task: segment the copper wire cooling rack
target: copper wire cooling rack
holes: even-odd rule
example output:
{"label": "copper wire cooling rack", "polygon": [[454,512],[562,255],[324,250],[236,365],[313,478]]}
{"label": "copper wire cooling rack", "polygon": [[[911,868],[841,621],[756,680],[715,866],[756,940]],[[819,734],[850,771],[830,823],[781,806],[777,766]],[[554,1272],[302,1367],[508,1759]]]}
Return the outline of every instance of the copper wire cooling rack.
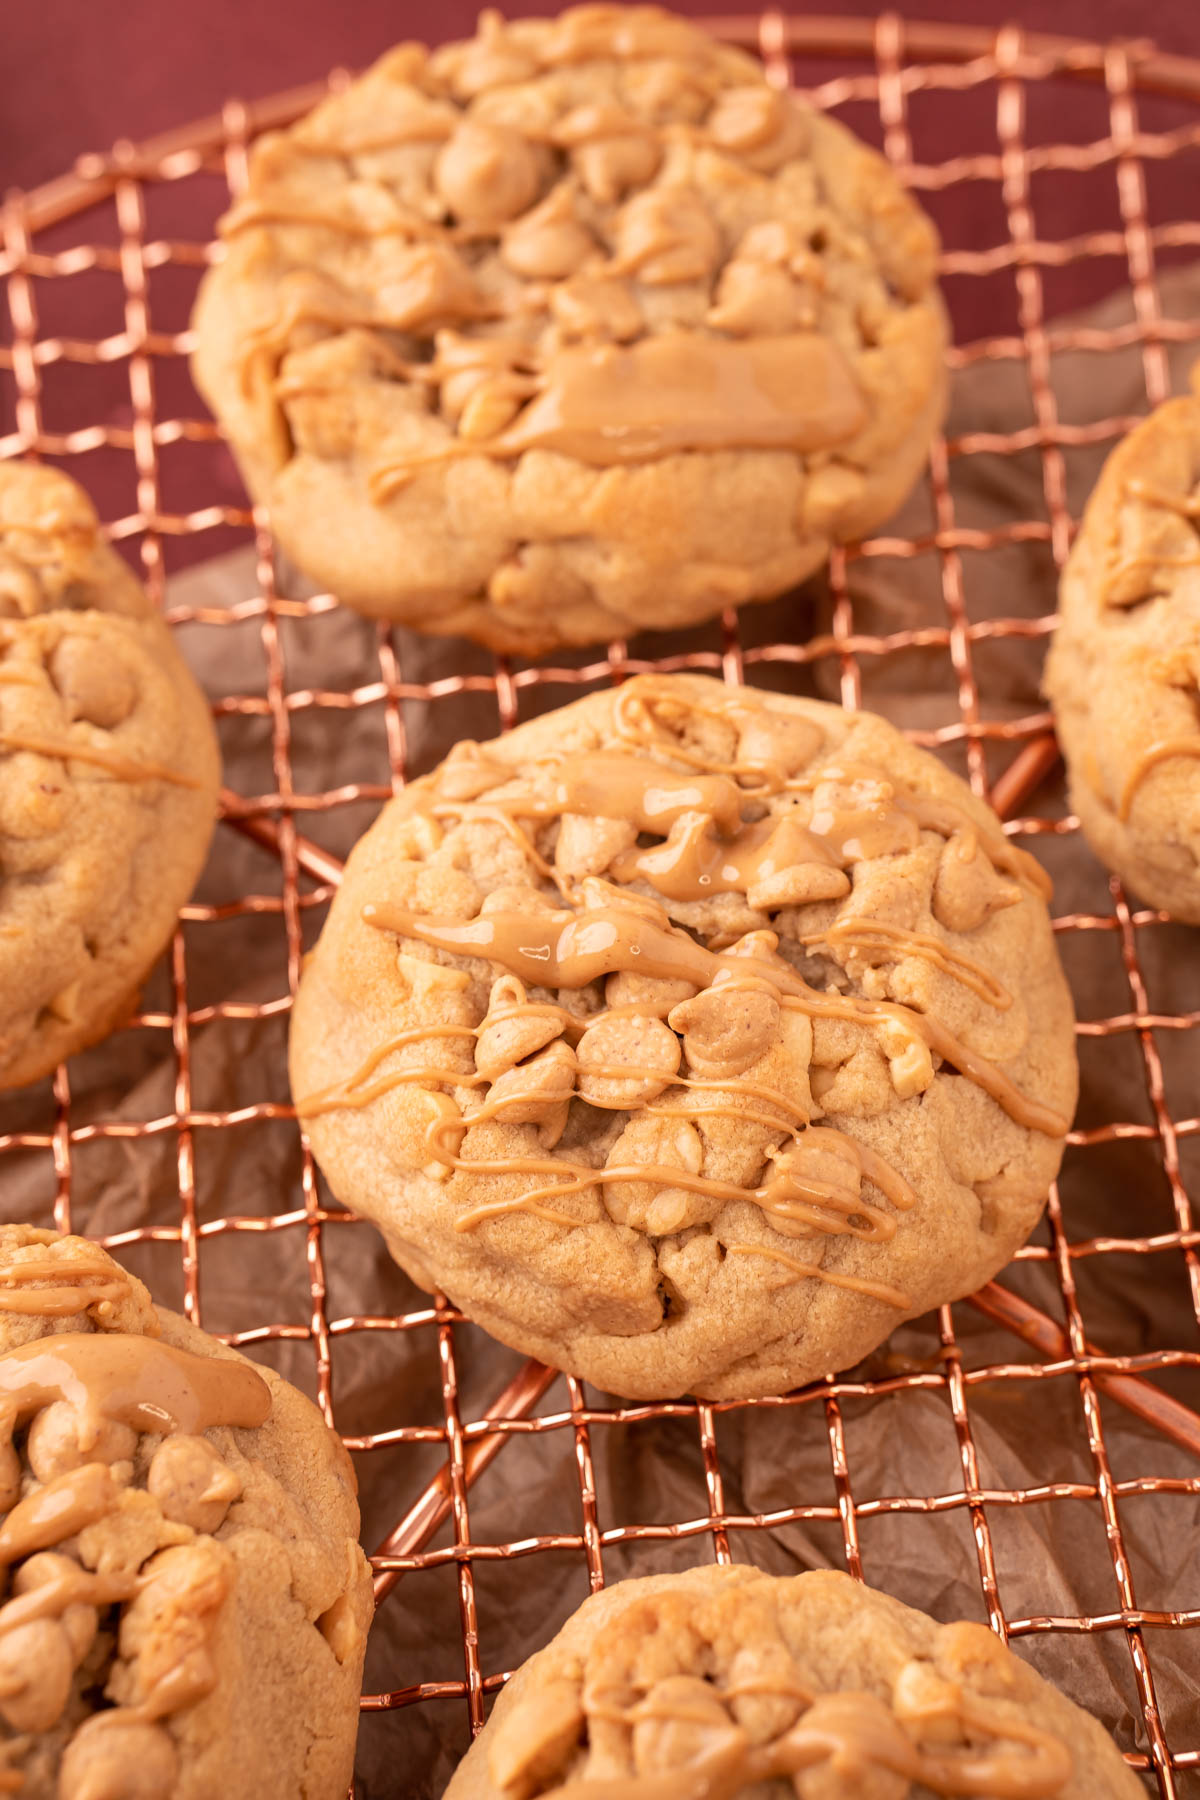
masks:
{"label": "copper wire cooling rack", "polygon": [[[186,382],[187,308],[219,212],[243,180],[248,140],[314,104],[326,84],[224,112],[141,148],[125,143],[6,208],[3,257],[10,327],[0,364],[6,415],[0,453],[47,456],[81,478],[174,621],[240,646],[255,635],[261,685],[230,655],[218,720],[260,724],[266,748],[264,791],[226,794],[216,856],[237,831],[278,859],[278,882],[186,908],[158,991],[128,1028],[174,1058],[172,1103],[147,1119],[126,1116],[120,1089],[92,1083],[83,1115],[65,1067],[41,1095],[22,1098],[0,1143],[5,1170],[32,1176],[59,1226],[87,1230],[96,1199],[88,1159],[102,1147],[174,1186],[163,1220],[103,1237],[129,1259],[151,1244],[178,1246],[182,1305],[193,1319],[211,1320],[221,1246],[245,1269],[231,1341],[265,1355],[288,1353],[333,1423],[339,1363],[365,1333],[428,1359],[440,1417],[416,1423],[397,1383],[385,1425],[352,1436],[368,1513],[396,1520],[374,1561],[382,1606],[427,1606],[420,1580],[451,1570],[462,1643],[461,1674],[429,1680],[407,1660],[363,1699],[363,1766],[383,1717],[418,1708],[436,1721],[386,1792],[430,1791],[414,1759],[436,1737],[461,1744],[506,1676],[490,1654],[477,1596],[490,1564],[530,1558],[529,1582],[557,1587],[566,1557],[592,1589],[680,1542],[698,1559],[752,1558],[772,1530],[827,1527],[834,1560],[889,1585],[863,1546],[881,1517],[966,1523],[985,1618],[1035,1660],[1044,1643],[1125,1645],[1130,1718],[1122,1748],[1169,1795],[1200,1792],[1200,1602],[1195,1589],[1143,1602],[1129,1520],[1135,1499],[1177,1506],[1178,1531],[1194,1530],[1200,1471],[1200,1247],[1186,1173],[1199,1126],[1195,1011],[1181,1016],[1147,986],[1145,946],[1172,927],[1099,880],[1100,904],[1057,920],[1076,973],[1115,950],[1122,1000],[1080,1026],[1081,1046],[1136,1058],[1146,1099],[1137,1117],[1092,1119],[1072,1134],[1068,1155],[1094,1184],[1130,1179],[1120,1153],[1135,1148],[1167,1199],[1149,1235],[1081,1235],[1056,1190],[1042,1232],[998,1283],[924,1327],[932,1355],[768,1401],[780,1428],[826,1436],[829,1483],[767,1513],[732,1508],[729,1426],[749,1405],[619,1406],[535,1365],[494,1358],[442,1297],[390,1313],[349,1314],[328,1270],[344,1239],[371,1232],[325,1197],[283,1092],[262,1096],[248,1064],[237,1109],[204,1110],[193,1080],[205,1034],[285,1025],[302,954],[341,870],[320,827],[396,790],[415,719],[435,718],[444,745],[469,694],[487,698],[504,728],[539,691],[571,692],[654,665],[719,670],[728,681],[808,679],[822,665],[853,708],[864,677],[915,646],[947,659],[956,718],[916,737],[948,756],[1024,837],[1068,838],[1047,715],[994,716],[980,668],[986,645],[1044,640],[1052,619],[971,615],[970,559],[1035,542],[1060,566],[1075,528],[1066,497],[1072,451],[1116,440],[1128,418],[1059,419],[1052,360],[1068,350],[1139,355],[1146,408],[1169,392],[1168,347],[1200,339],[1200,319],[1169,316],[1158,280],[1163,262],[1200,250],[1200,222],[1161,214],[1159,177],[1200,168],[1200,65],[1153,51],[958,27],[768,15],[714,21],[722,35],[761,51],[773,82],[795,82],[876,142],[944,225],[944,278],[961,313],[992,331],[954,349],[955,367],[991,362],[1028,387],[1029,417],[1021,430],[938,442],[929,466],[932,529],[921,538],[878,537],[834,557],[830,631],[808,641],[762,642],[732,615],[654,664],[654,641],[550,668],[473,659],[445,678],[411,679],[412,639],[364,626],[376,665],[344,688],[295,685],[286,633],[311,629],[337,601],[280,591],[267,527],[238,492],[221,440]],[[1104,1583],[1070,1614],[1007,1608],[996,1534],[1014,1508],[1031,1513],[1082,1501],[1102,1527]],[[907,1392],[937,1395],[953,1426],[956,1478],[924,1493],[861,1495],[848,1419],[867,1403],[886,1409]],[[1037,1409],[1053,1386],[1073,1396],[1087,1466],[1081,1479],[995,1486],[978,1432],[980,1408],[998,1393]],[[606,1514],[596,1467],[617,1432],[698,1433],[700,1489],[688,1516],[649,1525]],[[1119,1354],[1092,1339],[1080,1283],[1103,1262],[1158,1270],[1188,1297],[1180,1341]],[[548,1535],[511,1499],[502,1537],[472,1538],[472,1489],[501,1452],[516,1466],[539,1446],[574,1469],[575,1525]],[[921,631],[873,635],[855,625],[855,576],[876,558],[937,560],[944,616]],[[954,462],[979,451],[1040,460],[1042,504],[998,529],[977,529],[955,517]],[[349,707],[379,719],[377,777],[314,792],[297,786],[292,751],[299,729],[318,718],[335,728]],[[260,1133],[290,1132],[297,1182],[252,1211],[229,1212],[200,1172],[224,1139],[251,1158]],[[260,999],[195,998],[200,945],[239,920],[259,928]],[[252,542],[257,579],[232,608],[173,603],[166,577],[185,564]],[[1091,183],[1081,207],[1108,219],[1094,230],[1052,235],[1041,221],[1042,197],[1059,176]],[[1132,292],[1132,318],[1111,328],[1055,326],[1055,296],[1096,297],[1121,285]],[[253,1259],[266,1239],[294,1244],[295,1293],[256,1290]],[[966,146],[947,160],[919,156],[939,108],[956,107]],[[1191,1651],[1190,1677],[1168,1705],[1157,1675],[1164,1634]],[[1087,93],[1094,129],[1069,142],[1046,99]],[[1004,1329],[1011,1356],[979,1362],[962,1339],[983,1318]],[[1112,1456],[1114,1429],[1133,1419],[1145,1465]],[[1130,1226],[1150,1216],[1131,1197]]]}

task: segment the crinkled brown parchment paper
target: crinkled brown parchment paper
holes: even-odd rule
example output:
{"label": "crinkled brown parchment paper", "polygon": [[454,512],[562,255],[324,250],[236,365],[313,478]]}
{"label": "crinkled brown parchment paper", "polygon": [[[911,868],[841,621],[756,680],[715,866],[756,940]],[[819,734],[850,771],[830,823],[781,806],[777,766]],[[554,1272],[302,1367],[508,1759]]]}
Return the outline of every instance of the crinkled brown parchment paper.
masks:
{"label": "crinkled brown parchment paper", "polygon": [[[218,907],[255,893],[259,909],[185,925],[191,1085],[177,1097],[199,1115],[252,1109],[234,1126],[175,1128],[177,1066],[163,1025],[126,1031],[71,1066],[70,1192],[74,1227],[97,1235],[179,1224],[181,1172],[194,1157],[196,1215],[202,1227],[233,1215],[265,1220],[304,1208],[303,1164],[295,1125],[252,1110],[286,1103],[287,928],[278,860],[222,825],[197,900]],[[930,1503],[965,1491],[962,1451],[946,1384],[843,1400],[845,1451],[866,1579],[940,1618],[986,1616],[974,1530],[985,1520],[1006,1617],[1111,1615],[1120,1604],[1097,1486],[1101,1471],[1075,1376],[971,1381],[965,1390],[982,1505]],[[249,696],[248,707],[220,714],[227,783],[243,796],[275,790],[286,757],[298,795],[389,782],[384,705],[269,707],[268,657],[278,654],[289,695],[315,688],[344,695],[380,679],[377,628],[341,611],[279,621],[277,645],[256,616],[231,624],[227,610],[257,592],[249,549],[180,577],[168,600],[225,621],[182,625],[183,646],[215,700]],[[202,1235],[198,1263],[202,1323],[219,1332],[283,1325],[292,1335],[249,1347],[313,1392],[312,1296],[304,1226]],[[730,1515],[837,1506],[825,1406],[820,1396],[786,1408],[736,1408],[716,1416],[717,1445]],[[591,1427],[599,1528],[683,1524],[709,1515],[698,1422],[683,1417]],[[1072,1267],[1088,1338],[1110,1352],[1200,1348],[1181,1250],[1101,1254],[1078,1258]],[[444,1422],[435,1327],[335,1333],[332,1388],[340,1429],[353,1436]],[[582,1529],[575,1433],[569,1427],[511,1441],[469,1496],[472,1539],[493,1544]],[[1173,1232],[1179,1223],[1158,1140],[1134,1137],[1070,1151],[1061,1188],[1065,1231],[1072,1241]],[[547,1640],[587,1591],[586,1559],[579,1548],[476,1562],[480,1661],[486,1675],[512,1667]],[[408,1574],[379,1612],[368,1661],[367,1686],[382,1691],[464,1676],[457,1570],[448,1564]],[[456,1697],[364,1717],[358,1765],[363,1796],[437,1796],[468,1741],[467,1707]],[[1200,1608],[1200,1493],[1120,1493],[1116,1503],[1138,1606],[1150,1610]],[[1121,1630],[1023,1634],[1018,1649],[1115,1729],[1124,1746],[1146,1744],[1126,1634]],[[327,1319],[398,1316],[426,1303],[389,1262],[373,1229],[357,1222],[322,1229]],[[940,556],[932,549],[912,558],[875,557],[851,567],[856,630],[878,634],[946,621]],[[957,677],[945,645],[862,659],[864,699],[906,726],[927,730],[958,720]],[[961,552],[961,577],[969,618],[1039,617],[1054,608],[1053,560],[1044,541]],[[984,530],[1047,516],[1039,453],[952,458],[955,523]],[[1081,1127],[1156,1122],[1139,1038],[1129,1031],[1082,1041]],[[1057,356],[1052,372],[1060,416],[1072,424],[1146,408],[1141,352]],[[437,1441],[384,1447],[358,1456],[367,1548],[374,1548],[445,1459]],[[1158,1701],[1174,1747],[1200,1744],[1200,1630],[1145,1631]],[[487,690],[397,707],[411,772],[427,770],[459,736],[487,737],[498,727],[495,696]],[[1033,419],[1022,363],[973,364],[956,375],[950,433],[1020,430]],[[1200,1009],[1200,933],[1156,925],[1133,933],[1153,1012]],[[1061,940],[1082,1020],[1127,1014],[1134,1005],[1116,931],[1090,931]],[[730,1532],[732,1555],[781,1573],[844,1562],[842,1526],[821,1518]],[[1042,638],[974,644],[971,654],[986,719],[1036,714]],[[1113,1479],[1200,1477],[1198,1461],[1105,1398],[1099,1409]],[[1057,882],[1057,910],[1113,914],[1107,878],[1074,835],[1036,841]],[[454,1329],[461,1417],[475,1418],[520,1362],[471,1326]],[[829,596],[820,586],[744,617],[745,644],[799,643],[829,626]],[[704,1532],[608,1544],[602,1561],[607,1580],[712,1558],[713,1535]],[[33,1147],[4,1157],[3,1217],[48,1220],[57,1185],[51,1151]],[[491,674],[491,660],[475,647],[396,635],[402,679],[421,684],[454,673]],[[1200,1114],[1200,1064],[1194,1034],[1158,1030],[1167,1108],[1177,1120]],[[962,1304],[953,1313],[966,1369],[1038,1364],[1033,1352]],[[297,815],[301,831],[343,856],[378,808],[373,798]],[[936,1319],[905,1327],[865,1372],[939,1371]],[[180,1247],[170,1240],[119,1250],[166,1305],[183,1301]],[[749,680],[837,698],[838,665],[832,657],[811,665],[751,664]],[[63,1120],[48,1085],[4,1100],[2,1129],[48,1134]],[[1003,1278],[1058,1320],[1064,1304],[1052,1261],[1024,1261]],[[1108,445],[1066,451],[1068,503],[1077,515]],[[640,658],[722,646],[717,627],[629,647]],[[560,680],[520,689],[521,716],[568,701],[578,690]],[[933,526],[927,487],[895,522],[895,536],[919,537]],[[1187,317],[1200,301],[1200,276],[1166,281],[1168,311]],[[174,996],[165,964],[146,990],[146,1011],[170,1014]],[[1195,1368],[1155,1378],[1200,1409]],[[88,1136],[90,1125],[164,1121],[138,1136]],[[1031,811],[1062,816],[1061,780],[1037,793]],[[1181,1141],[1182,1174],[1200,1188],[1197,1138]],[[311,943],[323,909],[306,906],[292,922]],[[1104,326],[1130,317],[1123,297],[1090,316]],[[1173,387],[1185,387],[1188,352],[1172,351]],[[266,1016],[237,1017],[237,1006],[282,1002]],[[567,1408],[560,1380],[540,1410]],[[1004,1495],[1031,1487],[1045,1496],[1014,1505]],[[1012,748],[988,749],[993,776]],[[961,743],[944,754],[962,770]]]}

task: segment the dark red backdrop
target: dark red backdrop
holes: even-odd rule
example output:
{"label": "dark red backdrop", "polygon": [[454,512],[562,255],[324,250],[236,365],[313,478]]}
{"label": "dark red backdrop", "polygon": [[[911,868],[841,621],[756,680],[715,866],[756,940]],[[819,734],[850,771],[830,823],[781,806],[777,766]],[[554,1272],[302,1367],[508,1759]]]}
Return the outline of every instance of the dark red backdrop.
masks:
{"label": "dark red backdrop", "polygon": [[[0,104],[0,184],[30,187],[62,171],[82,151],[107,149],[117,136],[145,137],[213,111],[230,95],[250,99],[319,77],[337,63],[360,67],[393,42],[413,35],[437,41],[469,32],[478,7],[469,0],[443,0],[436,6],[413,0],[165,0],[12,0],[3,23],[4,97]],[[1011,0],[922,0],[909,8],[913,15],[989,25],[1009,19],[1031,28],[1094,37],[1153,35],[1162,49],[1200,55],[1200,4],[1192,0]],[[819,0],[812,10],[866,16],[881,10],[872,0]],[[735,0],[686,0],[680,9],[696,14],[738,10]],[[542,13],[560,10],[537,0],[507,0],[504,11]],[[927,153],[953,149],[929,144]]]}

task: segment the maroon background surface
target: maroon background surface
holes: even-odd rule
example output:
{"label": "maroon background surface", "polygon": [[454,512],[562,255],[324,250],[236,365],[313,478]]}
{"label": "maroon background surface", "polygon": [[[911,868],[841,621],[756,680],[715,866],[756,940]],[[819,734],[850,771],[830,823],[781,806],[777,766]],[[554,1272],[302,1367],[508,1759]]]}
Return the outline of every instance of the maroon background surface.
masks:
{"label": "maroon background surface", "polygon": [[[5,92],[0,107],[0,185],[31,187],[61,172],[82,152],[105,150],[120,136],[143,138],[215,111],[230,95],[249,100],[323,76],[335,64],[359,68],[396,41],[411,36],[437,41],[470,33],[478,8],[473,0],[399,0],[175,0],[111,0],[94,5],[78,0],[12,0],[4,21]],[[913,16],[992,26],[1010,20],[1028,28],[1098,38],[1153,36],[1162,50],[1200,55],[1200,5],[1191,0],[1010,0],[930,0],[907,8]],[[869,17],[883,9],[872,0],[819,0],[810,11]],[[733,0],[681,0],[680,10],[696,15],[741,10]],[[552,13],[561,9],[542,0],[507,0],[500,10],[512,13]],[[950,143],[925,146],[929,159],[954,150]]]}

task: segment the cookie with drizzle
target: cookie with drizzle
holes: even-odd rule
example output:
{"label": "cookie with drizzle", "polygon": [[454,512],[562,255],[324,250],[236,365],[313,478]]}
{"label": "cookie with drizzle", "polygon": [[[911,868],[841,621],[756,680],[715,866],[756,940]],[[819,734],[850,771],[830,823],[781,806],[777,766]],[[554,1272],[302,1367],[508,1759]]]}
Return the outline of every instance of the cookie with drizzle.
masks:
{"label": "cookie with drizzle", "polygon": [[1029,1234],[1057,1166],[1075,1097],[1072,1013],[1046,914],[1047,877],[955,778],[877,718],[689,677],[644,677],[534,722],[487,746],[467,744],[390,806],[356,850],[296,1000],[291,1057],[297,1108],[338,1197],[378,1220],[398,1261],[505,1340],[618,1392],[643,1399],[687,1390],[717,1396],[770,1392],[858,1360],[899,1321],[988,1280]]}
{"label": "cookie with drizzle", "polygon": [[586,1600],[552,1641],[518,1670],[447,1790],[446,1800],[738,1800],[738,1796],[795,1795],[801,1800],[896,1800],[932,1795],[998,1800],[1137,1800],[1144,1790],[1102,1725],[1061,1694],[979,1623],[942,1624],[840,1573],[816,1569],[785,1580],[746,1566],[710,1566],[621,1582]]}

